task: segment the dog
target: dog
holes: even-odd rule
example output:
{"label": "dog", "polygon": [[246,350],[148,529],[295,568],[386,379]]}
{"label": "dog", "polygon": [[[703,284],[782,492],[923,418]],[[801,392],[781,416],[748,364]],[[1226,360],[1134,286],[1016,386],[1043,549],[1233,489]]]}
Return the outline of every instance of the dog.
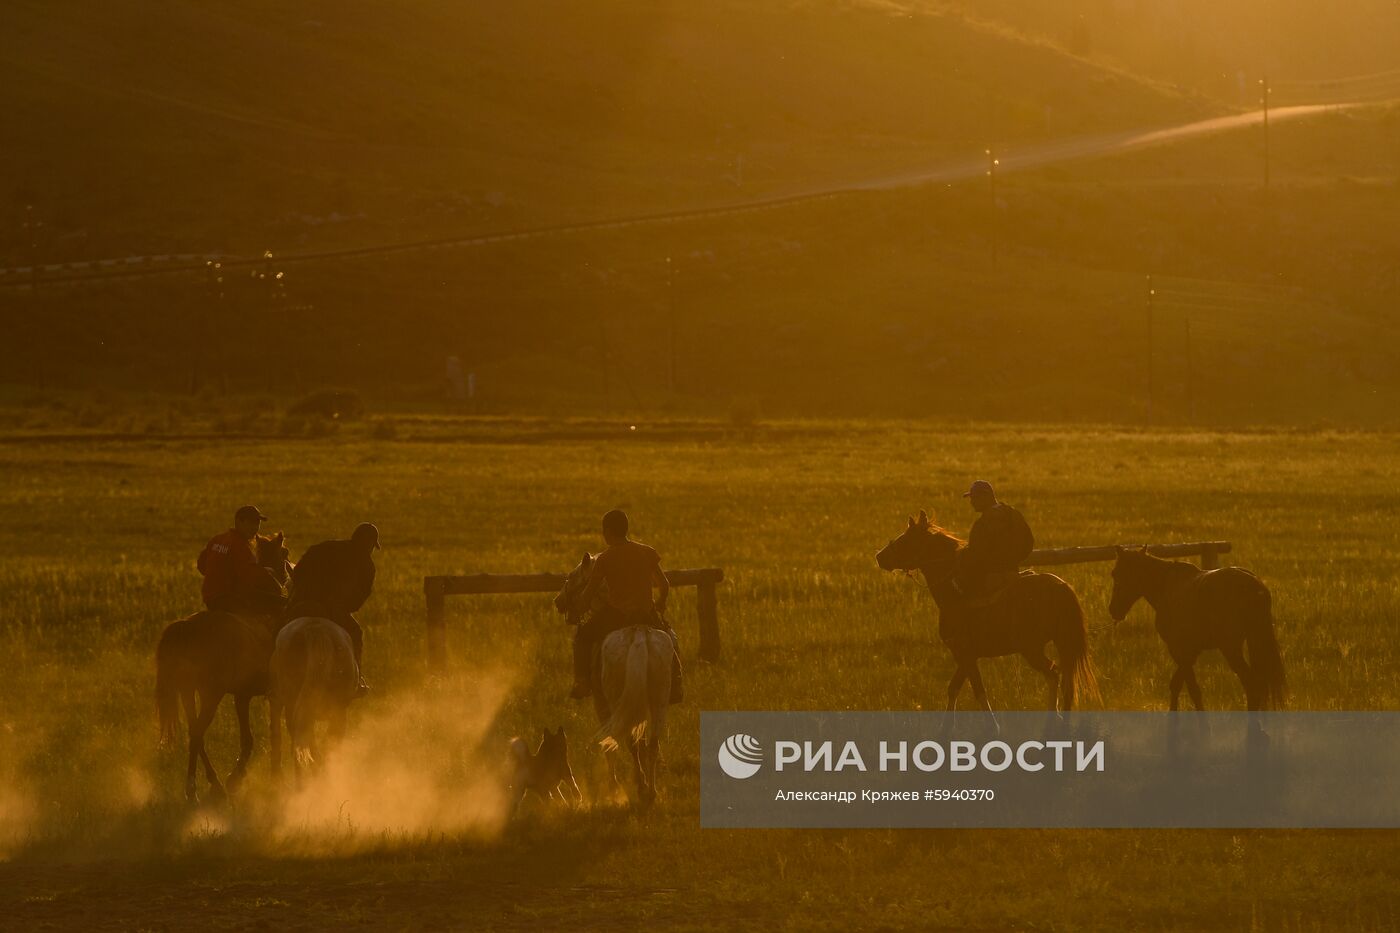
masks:
{"label": "dog", "polygon": [[569,761],[567,740],[562,726],[556,730],[544,732],[541,743],[535,753],[531,753],[525,740],[519,737],[510,739],[510,751],[514,773],[510,784],[513,797],[512,813],[516,813],[527,792],[532,790],[546,801],[570,802],[570,793],[574,805],[582,804],[582,796],[574,777]]}

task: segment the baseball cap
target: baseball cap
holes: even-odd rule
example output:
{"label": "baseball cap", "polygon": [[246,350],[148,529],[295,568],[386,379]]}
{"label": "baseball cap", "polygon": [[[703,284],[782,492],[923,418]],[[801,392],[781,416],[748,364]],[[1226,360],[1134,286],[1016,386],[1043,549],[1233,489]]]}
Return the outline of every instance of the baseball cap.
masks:
{"label": "baseball cap", "polygon": [[235,514],[235,522],[241,521],[247,518],[255,518],[259,521],[263,521],[267,520],[267,516],[263,515],[256,506],[248,505],[244,505],[237,510]]}
{"label": "baseball cap", "polygon": [[993,488],[989,482],[982,480],[978,480],[973,483],[968,492],[964,494],[963,498],[970,498],[977,494],[982,493],[994,495]]}

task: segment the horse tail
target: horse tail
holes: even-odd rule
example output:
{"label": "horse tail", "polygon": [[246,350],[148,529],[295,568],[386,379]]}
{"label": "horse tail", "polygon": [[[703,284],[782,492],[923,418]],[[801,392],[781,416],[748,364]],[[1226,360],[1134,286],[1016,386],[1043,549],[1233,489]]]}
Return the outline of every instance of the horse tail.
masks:
{"label": "horse tail", "polygon": [[648,700],[649,674],[649,645],[646,630],[640,627],[634,627],[630,630],[630,641],[625,660],[625,679],[621,695],[614,703],[609,719],[600,726],[592,739],[607,749],[618,747],[617,736],[630,731],[633,739],[639,741],[646,737],[651,725],[651,708]]}
{"label": "horse tail", "polygon": [[1063,685],[1064,709],[1072,709],[1077,691],[1086,699],[1096,702],[1101,701],[1096,672],[1090,653],[1086,621],[1078,596],[1071,587],[1061,581],[1064,605],[1054,639],[1059,658],[1063,676],[1068,678]]}
{"label": "horse tail", "polygon": [[1286,678],[1279,645],[1275,634],[1270,592],[1261,585],[1255,596],[1257,603],[1247,618],[1245,626],[1250,668],[1264,709],[1282,709],[1286,694]]}
{"label": "horse tail", "polygon": [[178,690],[173,669],[176,663],[173,653],[172,639],[170,637],[171,627],[167,627],[157,645],[156,658],[156,678],[155,695],[159,724],[159,746],[164,747],[173,744],[176,739],[179,722],[178,703]]}

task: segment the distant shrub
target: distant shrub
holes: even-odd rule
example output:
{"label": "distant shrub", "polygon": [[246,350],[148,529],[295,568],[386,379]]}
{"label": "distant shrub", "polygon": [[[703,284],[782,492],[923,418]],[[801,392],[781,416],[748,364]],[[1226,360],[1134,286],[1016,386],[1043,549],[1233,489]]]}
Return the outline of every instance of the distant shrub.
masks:
{"label": "distant shrub", "polygon": [[340,428],[340,421],[323,418],[309,418],[305,424],[304,436],[311,438],[321,438],[336,434]]}
{"label": "distant shrub", "polygon": [[365,406],[358,393],[353,390],[335,389],[322,389],[313,392],[287,407],[287,414],[335,420],[354,420],[364,416]]}
{"label": "distant shrub", "polygon": [[303,436],[307,429],[307,419],[286,414],[278,423],[276,433],[285,437]]}
{"label": "distant shrub", "polygon": [[90,429],[101,427],[108,423],[112,414],[110,410],[104,407],[96,405],[85,405],[76,412],[75,421],[79,427]]}
{"label": "distant shrub", "polygon": [[751,428],[757,425],[759,420],[759,412],[757,402],[751,399],[732,399],[729,408],[728,417],[732,426],[740,428]]}
{"label": "distant shrub", "polygon": [[381,440],[391,440],[396,439],[399,435],[397,423],[394,420],[385,418],[378,418],[373,421],[371,432],[371,436],[376,439]]}

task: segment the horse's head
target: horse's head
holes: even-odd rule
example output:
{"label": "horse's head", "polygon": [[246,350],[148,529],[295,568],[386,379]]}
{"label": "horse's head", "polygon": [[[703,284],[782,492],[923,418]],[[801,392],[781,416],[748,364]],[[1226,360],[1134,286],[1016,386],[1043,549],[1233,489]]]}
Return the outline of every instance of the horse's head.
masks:
{"label": "horse's head", "polygon": [[1136,549],[1117,546],[1116,559],[1112,572],[1113,588],[1108,611],[1115,623],[1122,622],[1135,603],[1145,596],[1153,564],[1157,560],[1149,555],[1145,546]]}
{"label": "horse's head", "polygon": [[567,740],[563,727],[561,726],[554,731],[545,730],[537,755],[538,758],[566,770],[569,765]]}
{"label": "horse's head", "polygon": [[576,624],[583,614],[589,607],[582,605],[582,595],[590,578],[594,559],[590,553],[585,552],[581,560],[567,576],[563,587],[555,599],[554,603],[557,611],[565,616],[568,624]]}
{"label": "horse's head", "polygon": [[281,584],[286,585],[290,570],[289,551],[283,531],[270,536],[257,535],[257,555],[259,565],[271,571]]}
{"label": "horse's head", "polygon": [[946,563],[951,573],[952,560],[961,544],[960,540],[932,522],[926,511],[921,510],[917,518],[909,517],[907,526],[899,536],[891,540],[876,555],[877,564],[884,570],[913,572],[922,570],[926,571],[935,565]]}

